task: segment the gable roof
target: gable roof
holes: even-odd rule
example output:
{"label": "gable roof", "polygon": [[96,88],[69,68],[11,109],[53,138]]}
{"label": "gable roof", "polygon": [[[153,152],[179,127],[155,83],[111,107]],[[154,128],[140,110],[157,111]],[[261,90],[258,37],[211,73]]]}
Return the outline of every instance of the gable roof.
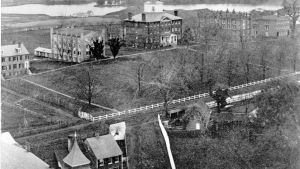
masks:
{"label": "gable roof", "polygon": [[[119,122],[121,123],[111,124],[109,128],[110,133],[114,138],[116,140],[124,140],[125,138],[126,126],[125,122]],[[118,132],[117,134],[115,133]]]}
{"label": "gable roof", "polygon": [[[143,13],[142,13],[132,16],[132,21],[141,22],[143,22],[142,19],[142,14],[145,14],[146,16],[146,20],[145,22],[158,22],[162,20],[168,18],[166,19],[174,20],[178,20],[183,19],[179,17],[165,12],[145,12]],[[124,19],[127,20],[129,19]]]}
{"label": "gable roof", "polygon": [[117,143],[114,139],[112,135],[108,134],[108,135],[99,136],[97,137],[87,138],[86,142],[91,148],[93,152],[97,159],[101,159],[118,156],[123,154],[120,148]]}
{"label": "gable roof", "polygon": [[34,50],[36,51],[48,53],[52,53],[51,49],[40,47],[38,47]]}
{"label": "gable roof", "polygon": [[63,159],[64,163],[65,163],[72,167],[75,167],[89,164],[90,162],[91,161],[87,159],[80,149],[76,139],[75,140],[73,146],[71,150],[67,156]]}
{"label": "gable roof", "polygon": [[1,46],[1,57],[15,56],[20,55],[25,55],[29,54],[29,53],[25,46],[23,45],[25,44],[20,44],[21,52],[19,53],[18,54],[16,49],[20,47],[19,46],[18,44],[12,44],[14,45],[9,45]]}

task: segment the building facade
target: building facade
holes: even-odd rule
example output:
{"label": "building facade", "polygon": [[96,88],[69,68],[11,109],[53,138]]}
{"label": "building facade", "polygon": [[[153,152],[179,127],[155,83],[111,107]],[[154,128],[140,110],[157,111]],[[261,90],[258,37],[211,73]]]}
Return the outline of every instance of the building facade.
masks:
{"label": "building facade", "polygon": [[38,57],[43,57],[50,58],[52,54],[52,53],[51,49],[40,47],[36,48],[34,51],[34,55]]}
{"label": "building facade", "polygon": [[200,27],[205,27],[210,25],[214,25],[223,30],[230,35],[232,41],[240,41],[242,37],[244,41],[251,40],[251,26],[252,22],[251,15],[247,13],[242,13],[233,11],[229,13],[228,9],[226,12],[222,11],[213,11],[205,9],[198,12],[198,16],[199,22]]}
{"label": "building facade", "polygon": [[88,147],[88,151],[92,154],[93,161],[96,161],[96,168],[99,169],[123,169],[122,159],[122,155],[123,155],[122,151],[118,145],[114,138],[111,134],[107,134],[109,135],[98,136],[86,139],[85,143]]}
{"label": "building facade", "polygon": [[23,75],[29,72],[29,68],[30,64],[29,65],[30,58],[29,53],[24,44],[19,43],[19,44],[8,45],[4,46],[1,47],[1,67],[2,77],[6,78],[20,75]]}
{"label": "building facade", "polygon": [[178,40],[182,38],[182,18],[178,17],[178,11],[174,11],[174,14],[170,14],[163,11],[163,2],[159,1],[148,1],[144,3],[144,12],[133,16],[132,13],[128,13],[128,18],[124,20],[123,24],[124,30],[124,38],[129,46],[137,47],[150,48],[155,48],[161,46],[176,45]]}
{"label": "building facade", "polygon": [[102,36],[106,33],[103,31],[102,32],[98,31],[93,31],[75,28],[65,28],[54,31],[51,27],[50,32],[51,47],[52,57],[50,58],[55,59],[60,61],[69,62],[75,62],[79,63],[90,59],[91,56],[90,45],[92,46],[94,41],[98,39],[99,40],[104,40],[104,36]]}
{"label": "building facade", "polygon": [[252,29],[253,27],[253,36],[256,37],[271,37],[275,38],[280,37],[285,37],[289,36],[291,31],[290,28],[290,20],[288,16],[270,15],[266,15],[268,16],[262,16],[254,19]]}

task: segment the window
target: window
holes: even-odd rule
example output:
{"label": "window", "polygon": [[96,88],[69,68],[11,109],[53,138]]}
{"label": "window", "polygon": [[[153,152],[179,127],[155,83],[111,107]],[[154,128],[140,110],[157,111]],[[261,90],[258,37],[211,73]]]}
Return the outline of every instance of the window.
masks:
{"label": "window", "polygon": [[9,61],[11,61],[11,57],[9,57]]}
{"label": "window", "polygon": [[19,68],[23,68],[23,64],[19,64]]}
{"label": "window", "polygon": [[[98,160],[98,165],[100,166],[104,166],[104,161],[102,160]],[[98,168],[99,168],[99,167],[98,166]]]}
{"label": "window", "polygon": [[22,60],[22,55],[20,55],[20,60]]}
{"label": "window", "polygon": [[7,70],[7,66],[2,66],[2,70]]}
{"label": "window", "polygon": [[11,65],[9,65],[9,70],[11,70]]}
{"label": "window", "polygon": [[113,162],[115,163],[119,163],[119,156],[115,157],[113,157]]}
{"label": "window", "polygon": [[13,69],[17,69],[17,64],[13,64]]}
{"label": "window", "polygon": [[13,59],[13,61],[16,61],[17,59],[18,58],[14,56]]}
{"label": "window", "polygon": [[108,164],[112,164],[112,158],[107,158],[107,162]]}
{"label": "window", "polygon": [[5,58],[2,58],[1,61],[4,62],[5,62]]}
{"label": "window", "polygon": [[265,28],[267,30],[269,30],[269,25],[266,25]]}

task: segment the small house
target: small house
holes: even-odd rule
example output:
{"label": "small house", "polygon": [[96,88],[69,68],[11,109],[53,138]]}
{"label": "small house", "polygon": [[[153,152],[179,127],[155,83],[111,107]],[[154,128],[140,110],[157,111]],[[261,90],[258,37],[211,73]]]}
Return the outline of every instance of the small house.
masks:
{"label": "small house", "polygon": [[96,161],[96,164],[97,168],[102,169],[112,168],[115,169],[122,169],[123,167],[122,162],[122,158],[123,154],[122,151],[118,145],[114,138],[111,134],[107,134],[109,135],[98,136],[86,139],[85,144],[87,145],[88,149],[93,155],[92,154],[93,161]]}

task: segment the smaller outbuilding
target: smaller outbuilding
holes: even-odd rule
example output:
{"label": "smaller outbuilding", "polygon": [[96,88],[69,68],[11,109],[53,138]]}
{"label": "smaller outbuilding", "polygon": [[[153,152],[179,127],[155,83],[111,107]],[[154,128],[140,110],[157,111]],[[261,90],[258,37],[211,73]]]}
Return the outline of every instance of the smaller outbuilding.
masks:
{"label": "smaller outbuilding", "polygon": [[52,53],[51,49],[40,47],[36,48],[34,51],[34,55],[40,57],[44,57],[48,58],[51,57]]}

